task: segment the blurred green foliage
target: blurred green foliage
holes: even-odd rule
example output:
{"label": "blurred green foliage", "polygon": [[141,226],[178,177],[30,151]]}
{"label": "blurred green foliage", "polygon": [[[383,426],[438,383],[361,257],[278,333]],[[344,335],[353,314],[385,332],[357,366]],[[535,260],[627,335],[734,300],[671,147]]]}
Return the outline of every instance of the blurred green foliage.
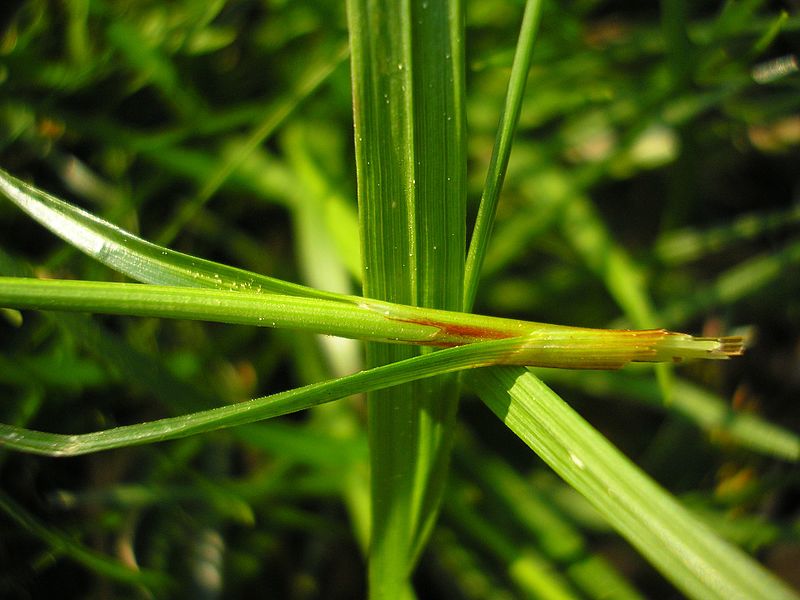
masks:
{"label": "blurred green foliage", "polygon": [[[766,430],[742,435],[737,415],[762,416],[792,431],[800,430],[800,232],[797,207],[800,184],[800,7],[793,1],[664,2],[578,1],[547,4],[514,150],[477,304],[478,312],[576,325],[661,326],[713,335],[746,331],[753,338],[747,356],[734,362],[681,367],[673,405],[659,404],[652,378],[635,369],[593,378],[561,373],[551,381],[599,429],[715,527],[796,585],[800,543],[796,435],[779,451]],[[342,48],[347,38],[343,3],[325,0],[150,1],[146,0],[11,0],[0,9],[0,166],[121,226],[177,249],[294,281],[345,291],[358,289],[358,257],[349,72]],[[289,419],[176,442],[63,460],[0,453],[0,594],[4,597],[218,597],[349,598],[363,596],[365,440],[362,405],[355,399]],[[310,335],[196,323],[3,311],[0,315],[0,421],[48,431],[76,434],[232,402],[357,370],[361,359],[352,346],[326,346]],[[620,596],[664,597],[674,593],[645,563],[478,404],[464,402],[452,484],[438,531],[417,576],[421,597],[513,598],[540,588],[592,598],[614,589]],[[467,2],[469,173],[474,209],[485,177],[521,14],[520,2]],[[120,278],[59,242],[6,202],[0,202],[0,274],[95,279]],[[558,572],[544,588],[529,573]]]}

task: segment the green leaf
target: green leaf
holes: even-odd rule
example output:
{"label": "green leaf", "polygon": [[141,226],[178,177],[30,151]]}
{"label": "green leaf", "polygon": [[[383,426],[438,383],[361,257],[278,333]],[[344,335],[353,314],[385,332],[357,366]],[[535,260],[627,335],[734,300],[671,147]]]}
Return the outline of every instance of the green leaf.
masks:
{"label": "green leaf", "polygon": [[796,597],[784,584],[739,550],[723,541],[634,465],[537,378],[525,368],[499,367],[466,373],[466,380],[495,414],[568,483],[588,499],[609,522],[620,533],[644,555],[677,587],[691,597],[706,599],[779,599]]}
{"label": "green leaf", "polygon": [[[462,1],[432,2],[425,0],[352,0],[347,4],[350,31],[358,191],[364,273],[363,290],[366,297],[413,305],[457,310],[462,303],[466,205],[466,163],[463,24]],[[435,519],[445,479],[457,401],[454,379],[429,381],[370,396],[368,400],[372,477],[372,532],[369,581],[371,598],[410,596],[409,576]],[[367,347],[367,365],[375,366],[407,358],[416,350],[372,344]]]}
{"label": "green leaf", "polygon": [[635,372],[583,372],[552,370],[536,370],[536,374],[551,383],[556,383],[598,397],[612,397],[620,399],[628,399],[675,413],[689,420],[696,426],[708,432],[711,437],[727,443],[734,442],[752,451],[795,462],[800,460],[800,435],[763,419],[756,414],[734,410],[726,400],[680,377],[676,377],[673,384],[673,395],[669,404],[664,405],[659,389],[650,377],[637,376]]}
{"label": "green leaf", "polygon": [[528,74],[541,17],[542,0],[529,0],[526,4],[519,38],[516,49],[504,108],[501,117],[478,213],[467,256],[465,268],[465,292],[463,304],[464,310],[470,310],[474,304],[479,279],[493,225],[500,194],[508,165],[514,133],[518,124]]}
{"label": "green leaf", "polygon": [[341,296],[294,284],[176,252],[141,239],[91,214],[54,197],[0,170],[0,189],[13,203],[55,234],[93,258],[132,278],[146,283],[274,293],[298,296],[335,299]]}
{"label": "green leaf", "polygon": [[[497,357],[508,353],[520,340],[513,338],[468,345],[414,357],[325,382],[319,383],[240,403],[146,423],[120,427],[88,434],[66,435],[33,431],[0,423],[0,445],[16,450],[53,456],[71,456],[177,438],[258,421],[302,410],[351,395],[392,387],[420,379],[471,368],[493,364]],[[403,401],[387,399],[387,403]]]}

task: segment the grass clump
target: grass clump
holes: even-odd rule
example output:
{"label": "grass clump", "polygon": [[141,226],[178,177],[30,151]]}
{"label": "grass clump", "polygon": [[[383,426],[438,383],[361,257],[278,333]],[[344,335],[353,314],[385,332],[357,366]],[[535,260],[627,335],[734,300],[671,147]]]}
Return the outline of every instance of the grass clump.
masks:
{"label": "grass clump", "polygon": [[128,3],[32,0],[10,6],[0,37],[0,184],[9,201],[0,203],[0,392],[2,596],[37,596],[72,589],[77,597],[239,597],[259,593],[288,598],[652,597],[679,592],[691,597],[795,598],[793,565],[800,551],[792,502],[800,443],[792,364],[796,363],[798,238],[792,190],[797,186],[797,17],[765,3],[605,3],[370,1]]}

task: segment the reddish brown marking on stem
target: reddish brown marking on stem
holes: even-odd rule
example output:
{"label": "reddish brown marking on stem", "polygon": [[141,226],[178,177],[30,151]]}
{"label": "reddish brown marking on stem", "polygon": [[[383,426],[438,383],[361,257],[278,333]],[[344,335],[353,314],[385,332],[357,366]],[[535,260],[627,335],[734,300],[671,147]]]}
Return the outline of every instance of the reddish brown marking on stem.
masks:
{"label": "reddish brown marking on stem", "polygon": [[[439,330],[434,337],[420,345],[431,345],[445,347],[453,347],[473,342],[484,341],[514,337],[514,334],[490,328],[455,324],[420,318],[402,318],[390,316],[389,319],[421,325],[433,327]],[[448,339],[442,341],[443,337]]]}

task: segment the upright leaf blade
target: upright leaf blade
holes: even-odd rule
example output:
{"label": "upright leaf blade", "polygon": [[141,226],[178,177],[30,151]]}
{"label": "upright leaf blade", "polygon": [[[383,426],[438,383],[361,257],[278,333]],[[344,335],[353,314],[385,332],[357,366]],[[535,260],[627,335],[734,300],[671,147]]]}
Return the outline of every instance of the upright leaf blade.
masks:
{"label": "upright leaf blade", "polygon": [[474,304],[480,274],[492,230],[497,207],[509,160],[514,133],[520,116],[526,83],[541,17],[542,0],[528,0],[524,14],[504,107],[502,112],[479,209],[465,265],[465,290],[463,306],[464,310],[470,310]]}
{"label": "upright leaf blade", "polygon": [[[348,4],[351,48],[358,185],[365,295],[382,300],[456,310],[461,304],[465,244],[466,168],[464,94],[463,14],[461,1],[431,2],[423,0],[351,0]],[[399,597],[410,592],[408,578],[431,525],[441,496],[457,399],[453,379],[428,381],[370,395],[369,417],[372,469],[373,523],[369,580],[372,597]],[[412,356],[416,350],[370,344],[367,351],[367,362],[372,367]]]}

